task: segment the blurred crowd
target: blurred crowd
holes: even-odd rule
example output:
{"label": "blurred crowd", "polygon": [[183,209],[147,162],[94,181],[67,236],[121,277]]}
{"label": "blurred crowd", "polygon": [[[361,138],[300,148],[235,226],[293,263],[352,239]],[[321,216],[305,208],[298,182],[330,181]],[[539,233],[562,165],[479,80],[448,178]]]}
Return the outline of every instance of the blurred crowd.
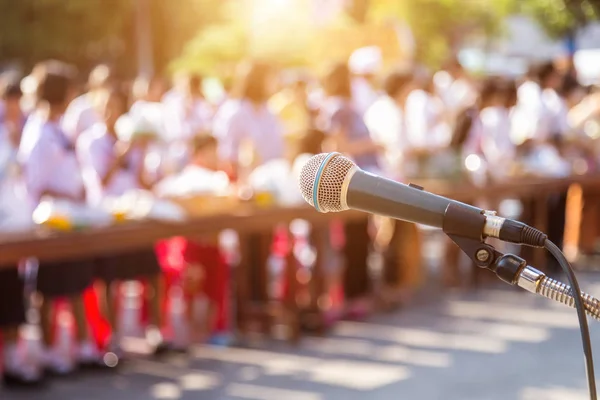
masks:
{"label": "blurred crowd", "polygon": [[[532,65],[527,75],[519,77],[479,77],[468,73],[457,60],[450,60],[442,70],[433,72],[419,68],[394,70],[383,74],[381,52],[375,46],[356,50],[347,62],[333,65],[320,77],[304,71],[283,70],[258,62],[240,63],[231,85],[225,85],[220,96],[206,96],[203,76],[179,72],[169,81],[165,76],[141,77],[133,81],[117,79],[107,65],[96,66],[83,86],[75,68],[55,60],[40,63],[25,78],[9,70],[0,79],[0,225],[4,232],[19,229],[21,221],[30,221],[42,202],[48,199],[92,207],[133,190],[152,192],[158,197],[184,195],[189,187],[217,195],[244,187],[257,170],[276,176],[273,170],[320,152],[337,151],[349,156],[362,168],[395,179],[431,179],[480,184],[527,175],[562,176],[595,172],[600,166],[600,93],[579,84],[574,70],[561,70],[552,62]],[[107,351],[121,357],[118,303],[112,284],[143,278],[146,283],[148,318],[145,339],[158,351],[169,343],[160,296],[165,285],[181,279],[188,302],[201,291],[211,300],[206,331],[227,331],[227,263],[215,239],[175,238],[158,243],[156,248],[124,255],[107,255],[98,259],[48,263],[31,268],[31,259],[16,268],[0,270],[0,324],[3,340],[3,370],[6,380],[23,383],[37,383],[45,371],[67,375],[80,364],[101,363]],[[349,222],[332,231],[331,247],[342,236],[339,247],[347,262],[339,284],[346,300],[343,313],[362,317],[369,309],[370,280],[366,264],[372,242],[384,253],[384,301],[393,305],[406,300],[419,277],[419,231],[411,224],[386,221],[377,224],[375,235],[368,222]],[[24,295],[30,271],[36,271],[34,303],[39,310],[43,347],[34,356],[19,346],[19,327],[26,322],[25,314],[31,298]],[[76,344],[67,352],[55,335],[56,299],[66,299],[75,318]],[[97,303],[112,332],[103,346],[95,338],[84,295],[97,280],[105,284],[96,286]],[[256,253],[270,244],[250,236]],[[560,200],[550,211],[565,214]],[[261,265],[253,265],[252,270],[258,275]]]}

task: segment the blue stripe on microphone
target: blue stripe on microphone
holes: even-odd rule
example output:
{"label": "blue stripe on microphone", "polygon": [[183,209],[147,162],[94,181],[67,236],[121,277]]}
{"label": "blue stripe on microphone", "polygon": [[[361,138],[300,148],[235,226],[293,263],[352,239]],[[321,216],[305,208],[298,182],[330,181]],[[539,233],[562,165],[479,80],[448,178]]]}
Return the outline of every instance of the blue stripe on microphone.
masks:
{"label": "blue stripe on microphone", "polygon": [[315,208],[318,212],[322,212],[319,206],[318,201],[318,190],[320,183],[321,176],[324,170],[330,159],[339,154],[336,152],[332,152],[327,155],[320,165],[317,171],[316,177],[313,186],[313,203]]}

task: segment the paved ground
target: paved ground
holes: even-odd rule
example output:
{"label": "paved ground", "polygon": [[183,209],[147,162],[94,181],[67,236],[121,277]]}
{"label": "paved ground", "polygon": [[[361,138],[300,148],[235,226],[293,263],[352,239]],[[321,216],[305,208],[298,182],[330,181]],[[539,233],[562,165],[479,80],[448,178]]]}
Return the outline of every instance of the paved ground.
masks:
{"label": "paved ground", "polygon": [[[161,360],[132,360],[116,372],[86,372],[69,379],[53,381],[44,391],[19,392],[0,390],[0,400],[61,400],[222,399],[291,400],[352,399],[489,400],[578,400],[587,398],[584,369],[576,318],[570,310],[522,292],[497,288],[464,294],[447,294],[443,298],[423,302],[405,311],[375,317],[365,323],[341,322],[328,338],[305,338],[298,349],[282,342],[267,341],[252,347],[224,349],[197,347],[188,355],[173,355]],[[584,289],[600,295],[600,279],[582,279]],[[592,333],[597,348],[600,343],[600,327],[592,322]]]}

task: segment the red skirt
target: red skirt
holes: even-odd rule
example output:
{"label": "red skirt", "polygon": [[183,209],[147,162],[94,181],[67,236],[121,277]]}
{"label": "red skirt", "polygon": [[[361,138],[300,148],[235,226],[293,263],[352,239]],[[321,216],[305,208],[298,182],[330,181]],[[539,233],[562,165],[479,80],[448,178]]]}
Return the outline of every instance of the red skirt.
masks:
{"label": "red skirt", "polygon": [[[156,249],[157,257],[165,275],[165,282],[167,289],[179,283],[183,288],[186,298],[190,301],[195,295],[205,294],[216,307],[217,316],[214,329],[219,333],[228,329],[229,307],[228,303],[229,281],[229,268],[221,251],[217,246],[199,241],[193,241],[183,237],[176,237],[157,242]],[[186,276],[202,276],[202,282],[201,286],[188,285]]]}

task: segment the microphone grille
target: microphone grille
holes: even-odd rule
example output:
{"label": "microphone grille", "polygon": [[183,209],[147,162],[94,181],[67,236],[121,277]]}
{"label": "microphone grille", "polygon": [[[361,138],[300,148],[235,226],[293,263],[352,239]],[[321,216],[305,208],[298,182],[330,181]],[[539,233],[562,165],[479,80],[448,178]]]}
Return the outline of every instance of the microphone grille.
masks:
{"label": "microphone grille", "polygon": [[351,160],[337,153],[323,153],[311,157],[301,170],[300,179],[300,189],[305,200],[311,205],[321,212],[339,212],[348,208],[342,205],[342,190],[344,181],[348,173],[355,165]]}

